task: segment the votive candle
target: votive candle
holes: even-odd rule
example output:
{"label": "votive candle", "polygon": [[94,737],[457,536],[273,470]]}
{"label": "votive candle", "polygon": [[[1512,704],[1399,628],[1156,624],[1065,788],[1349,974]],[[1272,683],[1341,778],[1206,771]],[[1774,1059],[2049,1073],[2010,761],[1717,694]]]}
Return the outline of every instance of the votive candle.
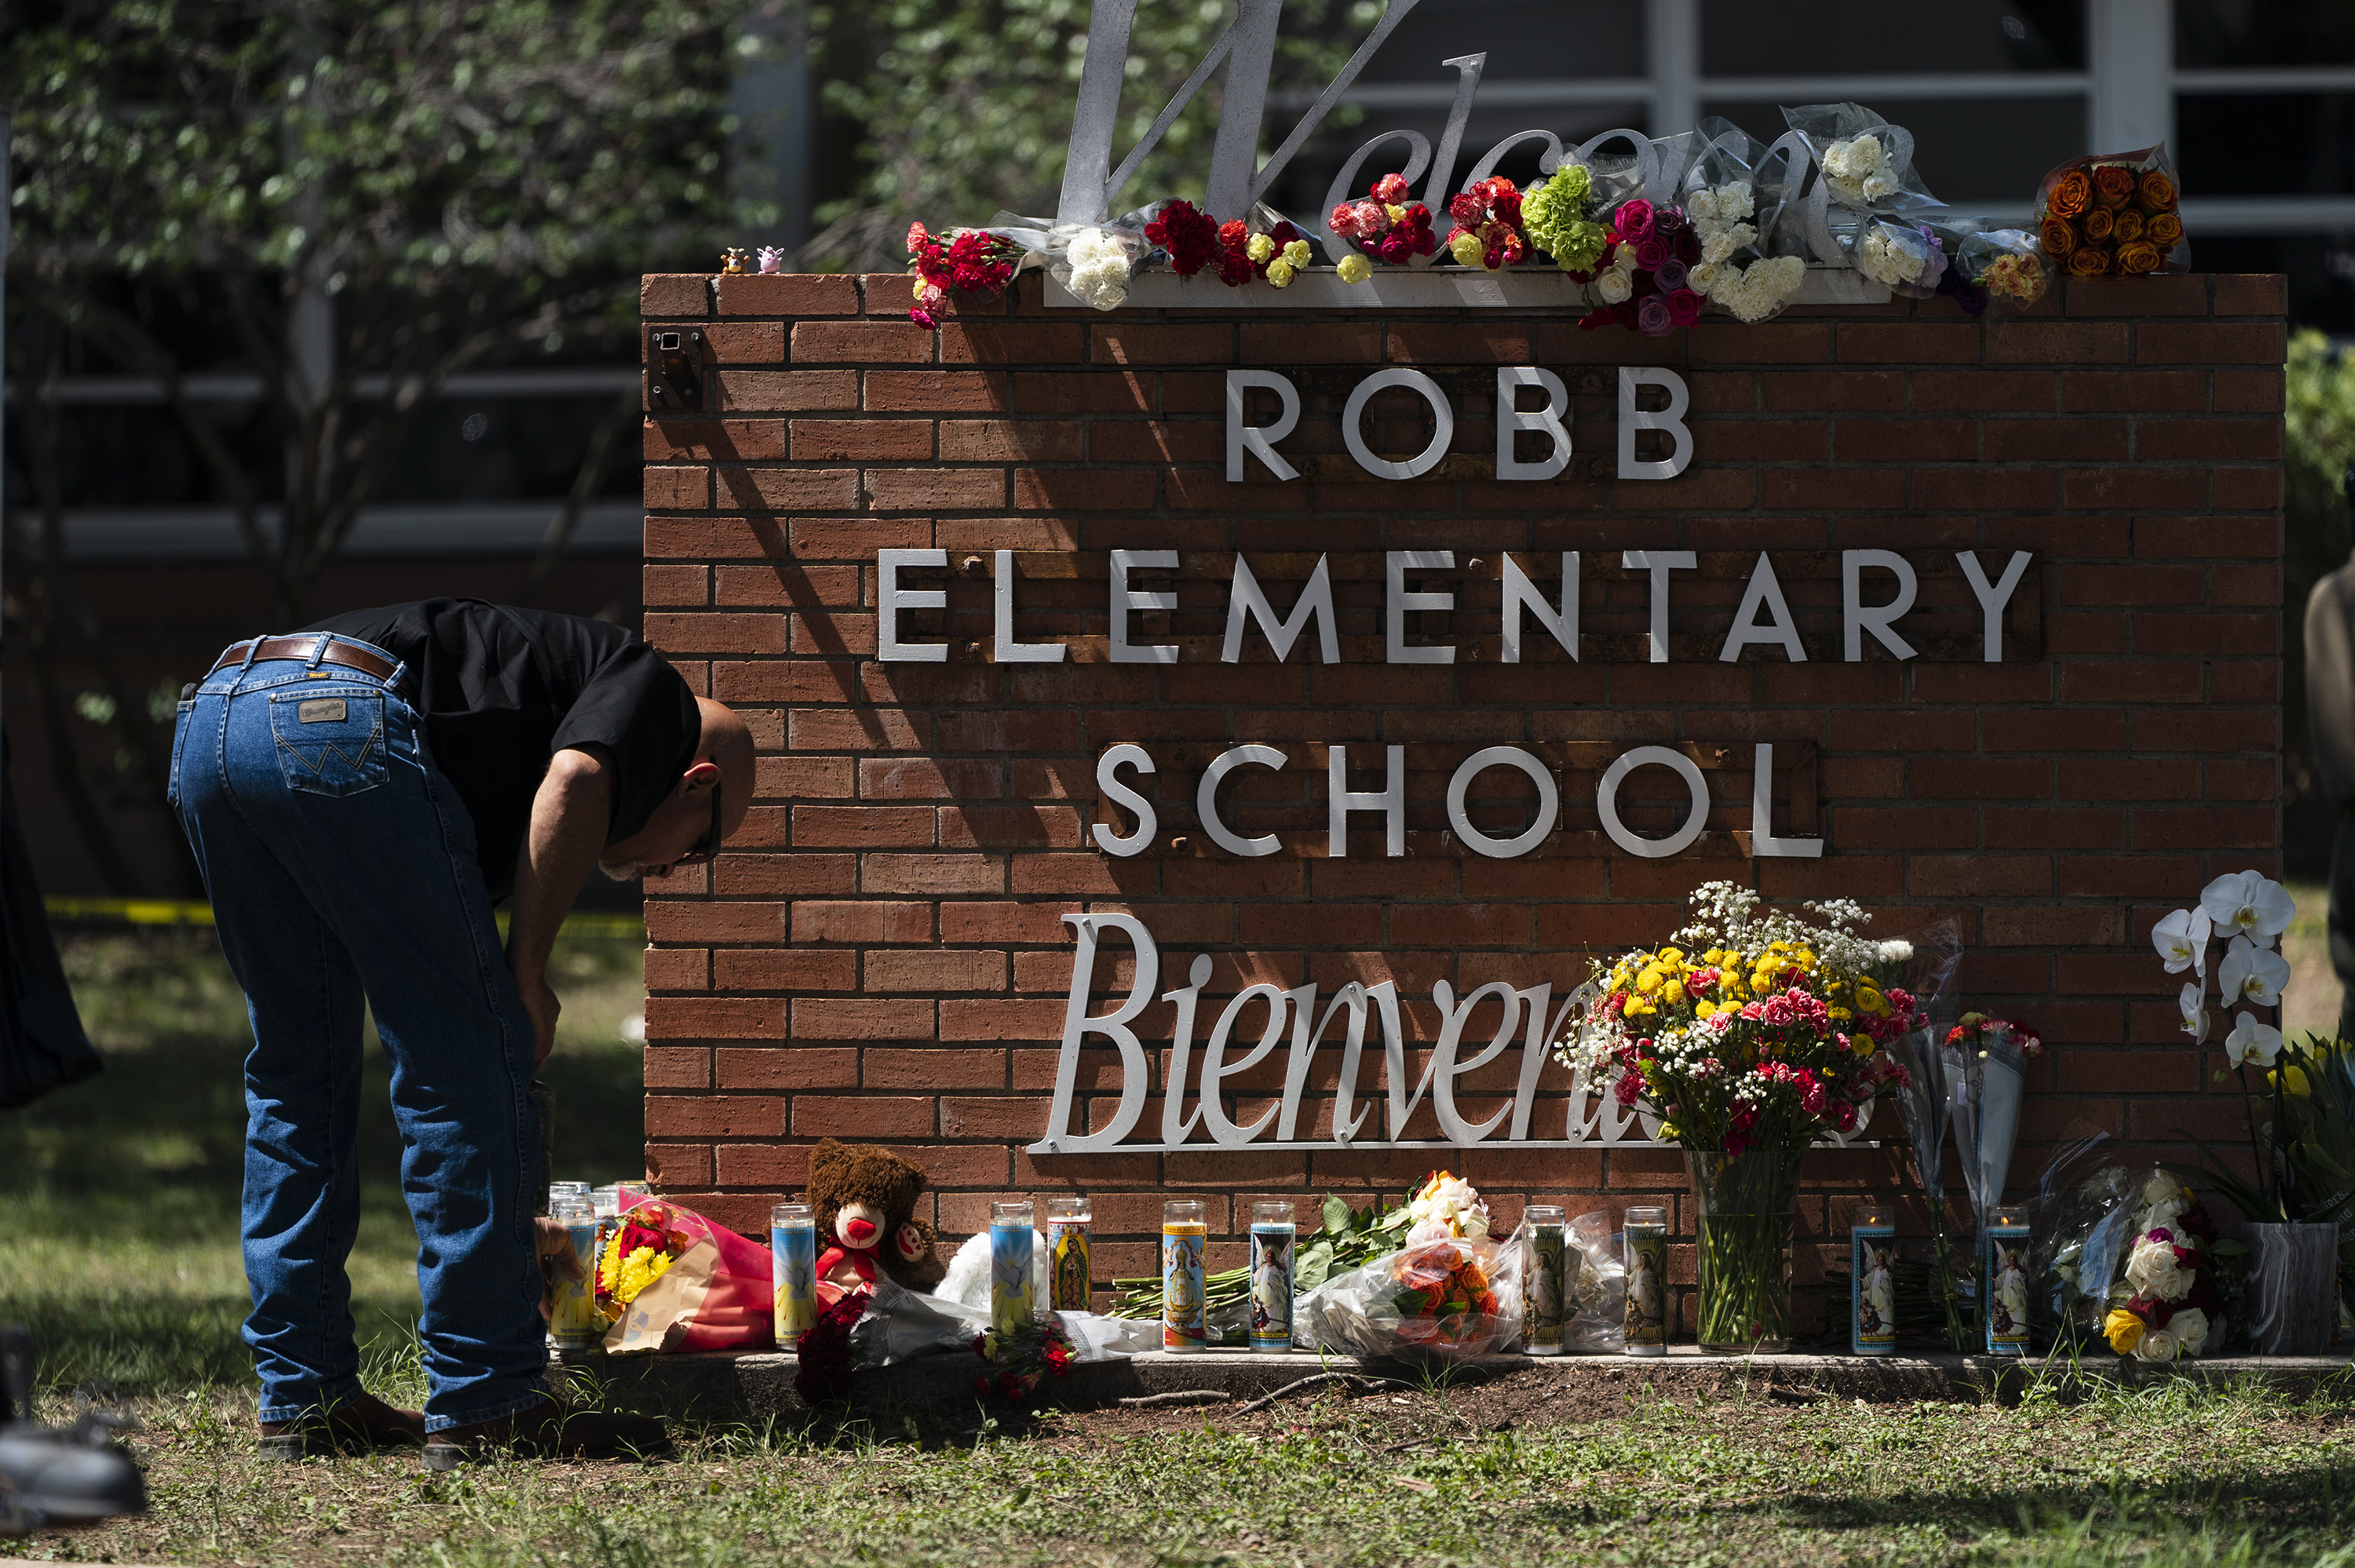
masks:
{"label": "votive candle", "polygon": [[2030,1230],[2025,1209],[2000,1205],[1989,1212],[1981,1274],[1986,1349],[1990,1355],[2024,1356],[2030,1349],[2030,1291],[2029,1282]]}
{"label": "votive candle", "polygon": [[991,1202],[989,1236],[991,1266],[990,1311],[993,1330],[1001,1333],[1028,1325],[1034,1319],[1036,1305],[1033,1277],[1034,1209],[1031,1201],[1024,1200]]}
{"label": "votive candle", "polygon": [[598,1259],[598,1229],[594,1213],[585,1196],[565,1193],[551,1196],[550,1218],[566,1229],[580,1278],[557,1277],[549,1330],[550,1340],[560,1349],[582,1349],[594,1346],[602,1339],[605,1325],[595,1306],[595,1280]]}
{"label": "votive candle", "polygon": [[1869,1203],[1853,1212],[1851,1228],[1851,1352],[1858,1355],[1881,1356],[1893,1354],[1896,1341],[1893,1214],[1884,1207]]}
{"label": "votive candle", "polygon": [[1523,1340],[1526,1352],[1534,1357],[1563,1354],[1565,1304],[1567,1295],[1565,1211],[1559,1205],[1531,1205],[1524,1210],[1523,1222],[1530,1249],[1523,1273]]}
{"label": "votive candle", "polygon": [[1624,1255],[1625,1270],[1625,1353],[1632,1356],[1655,1357],[1667,1355],[1667,1278],[1668,1211],[1664,1206],[1639,1205],[1626,1208],[1623,1221]]}
{"label": "votive candle", "polygon": [[1060,1311],[1088,1311],[1092,1304],[1092,1199],[1082,1196],[1049,1199],[1047,1206],[1050,1308]]}
{"label": "votive candle", "polygon": [[1199,1199],[1166,1200],[1162,1233],[1164,1299],[1163,1317],[1165,1351],[1195,1352],[1208,1348],[1204,1285],[1204,1254],[1208,1241],[1205,1203]]}
{"label": "votive candle", "polygon": [[816,1238],[814,1206],[806,1203],[783,1203],[773,1206],[771,1221],[774,1335],[780,1348],[792,1349],[815,1320]]}
{"label": "votive candle", "polygon": [[1293,1340],[1294,1277],[1296,1227],[1291,1201],[1254,1201],[1251,1213],[1251,1345],[1253,1351],[1289,1353]]}

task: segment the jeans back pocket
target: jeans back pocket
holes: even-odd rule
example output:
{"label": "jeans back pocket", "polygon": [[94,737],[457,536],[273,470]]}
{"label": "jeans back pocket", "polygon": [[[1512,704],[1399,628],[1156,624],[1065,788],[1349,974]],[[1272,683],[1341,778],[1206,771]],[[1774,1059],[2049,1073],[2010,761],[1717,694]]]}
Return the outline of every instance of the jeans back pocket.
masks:
{"label": "jeans back pocket", "polygon": [[352,795],[387,782],[384,701],[381,692],[297,691],[271,695],[272,726],[282,773],[291,789],[332,796]]}

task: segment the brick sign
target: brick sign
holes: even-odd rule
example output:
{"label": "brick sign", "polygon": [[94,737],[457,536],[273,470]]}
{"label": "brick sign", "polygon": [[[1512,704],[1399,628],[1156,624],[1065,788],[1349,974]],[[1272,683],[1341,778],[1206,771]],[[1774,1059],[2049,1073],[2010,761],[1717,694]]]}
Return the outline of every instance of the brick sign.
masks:
{"label": "brick sign", "polygon": [[[664,1188],[748,1230],[804,1180],[805,1144],[825,1134],[900,1146],[932,1171],[943,1233],[977,1230],[992,1195],[1090,1191],[1113,1271],[1142,1273],[1166,1189],[1209,1196],[1216,1235],[1250,1195],[1396,1192],[1439,1163],[1471,1175],[1508,1220],[1529,1198],[1601,1207],[1683,1192],[1682,1163],[1550,1060],[1592,957],[1666,935],[1698,882],[1732,877],[1781,900],[1853,895],[1887,934],[1959,918],[1971,1001],[2033,1018],[2052,1047],[2029,1103],[2015,1174],[2033,1175],[2042,1144],[2083,1129],[2145,1143],[2237,1122],[2181,1038],[2147,931],[2220,872],[2276,864],[2283,289],[2275,277],[2197,276],[2074,284],[1998,328],[1936,302],[1797,308],[1760,327],[1713,323],[1652,340],[1543,308],[1070,310],[1029,277],[1007,299],[911,326],[904,277],[648,277],[643,313],[692,345],[695,402],[650,387],[645,437],[647,635],[704,689],[746,712],[762,744],[761,800],[706,885],[659,885],[648,895],[647,1169]],[[1813,1157],[1802,1226],[1844,1224],[1843,1192],[1891,1190],[1892,1152],[1871,1146]]]}

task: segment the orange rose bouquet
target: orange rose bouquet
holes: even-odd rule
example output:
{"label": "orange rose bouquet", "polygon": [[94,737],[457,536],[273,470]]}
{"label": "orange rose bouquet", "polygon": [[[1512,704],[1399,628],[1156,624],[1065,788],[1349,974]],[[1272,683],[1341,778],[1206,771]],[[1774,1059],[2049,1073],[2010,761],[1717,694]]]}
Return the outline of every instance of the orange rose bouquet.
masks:
{"label": "orange rose bouquet", "polygon": [[2189,270],[2189,256],[2179,210],[2179,192],[2175,172],[2163,144],[2137,152],[2075,158],[2048,173],[2040,190],[2037,243],[2051,269],[2074,277],[2137,276]]}

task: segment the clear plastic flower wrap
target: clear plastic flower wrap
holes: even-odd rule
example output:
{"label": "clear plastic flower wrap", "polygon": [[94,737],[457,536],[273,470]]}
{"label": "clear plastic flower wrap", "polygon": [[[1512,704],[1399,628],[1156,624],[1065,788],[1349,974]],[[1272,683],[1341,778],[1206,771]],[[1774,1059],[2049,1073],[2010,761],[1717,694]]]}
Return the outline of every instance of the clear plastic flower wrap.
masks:
{"label": "clear plastic flower wrap", "polygon": [[1141,214],[1131,214],[1103,225],[1068,224],[1001,211],[993,217],[987,232],[1023,249],[1023,266],[1044,264],[1052,280],[1084,303],[1103,311],[1116,309],[1124,302],[1134,269],[1150,248],[1144,238]]}
{"label": "clear plastic flower wrap", "polygon": [[2037,1204],[2038,1239],[2031,1254],[2042,1308],[2051,1312],[2062,1338],[2091,1347],[2105,1341],[2117,1353],[2154,1361],[2213,1352],[2223,1344],[2240,1303],[2218,1263],[2215,1229],[2195,1194],[2167,1167],[2104,1163],[2083,1171],[2094,1139],[2056,1155]]}
{"label": "clear plastic flower wrap", "polygon": [[1566,1256],[1577,1258],[1577,1277],[1570,1282],[1566,1305],[1572,1309],[1564,1326],[1565,1349],[1584,1353],[1621,1353],[1625,1346],[1625,1273],[1622,1246],[1604,1213],[1596,1212],[1569,1221]]}
{"label": "clear plastic flower wrap", "polygon": [[1703,120],[1695,134],[1697,149],[1684,177],[1683,206],[1701,245],[1700,260],[1692,268],[1688,283],[1719,308],[1747,323],[1759,323],[1779,313],[1805,281],[1804,246],[1780,221],[1790,182],[1785,178],[1767,183],[1761,172],[1770,164],[1779,168],[1788,162],[1723,118]]}
{"label": "clear plastic flower wrap", "polygon": [[1934,293],[1946,265],[1944,251],[1934,231],[1925,225],[1898,217],[1872,217],[1859,224],[1853,234],[1843,238],[1842,245],[1857,272],[1907,296],[1920,298]]}
{"label": "clear plastic flower wrap", "polygon": [[1987,317],[1998,320],[2036,304],[2049,291],[2053,274],[2035,234],[2019,228],[2002,228],[1967,235],[1961,241],[1955,265],[1964,279],[1986,292]]}
{"label": "clear plastic flower wrap", "polygon": [[2189,271],[2190,253],[2179,212],[2179,182],[2163,144],[2116,154],[2078,156],[2053,168],[2039,186],[2039,245],[2054,268],[2073,277],[2135,276]]}
{"label": "clear plastic flower wrap", "polygon": [[1298,1304],[1308,1341],[1332,1351],[1411,1360],[1469,1361],[1492,1353],[1513,1342],[1521,1328],[1520,1269],[1525,1247],[1516,1239],[1501,1244],[1487,1239],[1445,1237],[1415,1244],[1328,1279]]}
{"label": "clear plastic flower wrap", "polygon": [[1871,110],[1853,102],[1784,108],[1783,112],[1788,127],[1806,138],[1834,201],[1857,213],[1902,215],[1943,207],[1922,182],[1913,166],[1914,141],[1909,130],[1891,124]]}

